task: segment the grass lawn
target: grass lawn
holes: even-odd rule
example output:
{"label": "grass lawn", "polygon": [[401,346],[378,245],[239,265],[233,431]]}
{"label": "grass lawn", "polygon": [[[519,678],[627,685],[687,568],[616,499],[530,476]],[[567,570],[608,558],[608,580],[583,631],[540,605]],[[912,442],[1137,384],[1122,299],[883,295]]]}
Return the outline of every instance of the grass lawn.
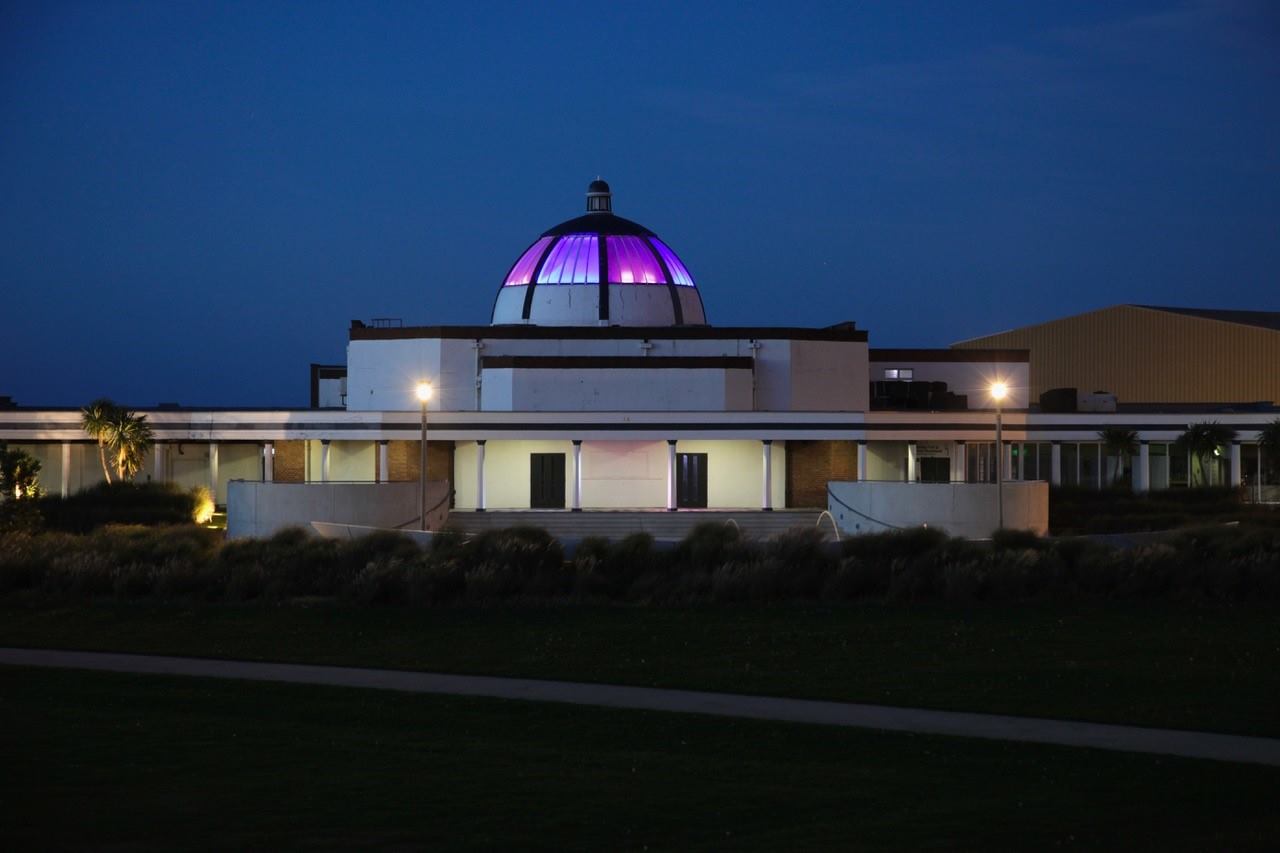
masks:
{"label": "grass lawn", "polygon": [[569,606],[411,609],[346,607],[334,604],[264,606],[103,603],[58,609],[28,609],[12,603],[0,607],[0,645],[119,651],[476,673],[782,695],[1280,736],[1274,696],[1280,695],[1280,611],[1273,607],[1148,603],[1056,605],[750,606],[675,608]]}
{"label": "grass lawn", "polygon": [[1280,813],[1273,806],[1280,775],[1276,769],[1095,751],[689,716],[318,687],[0,667],[0,829],[8,849],[108,848],[129,850],[374,847],[456,849],[732,849],[736,850],[1137,848],[1169,850],[1270,849],[1280,837]]}

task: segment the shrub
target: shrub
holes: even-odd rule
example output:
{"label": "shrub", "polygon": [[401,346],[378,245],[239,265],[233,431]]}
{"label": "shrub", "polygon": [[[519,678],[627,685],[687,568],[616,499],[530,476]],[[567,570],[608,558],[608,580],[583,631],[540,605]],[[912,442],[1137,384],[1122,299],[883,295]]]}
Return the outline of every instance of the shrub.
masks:
{"label": "shrub", "polygon": [[542,529],[530,527],[514,527],[506,529],[487,531],[477,536],[462,547],[460,557],[465,571],[467,596],[479,599],[504,598],[520,594],[547,596],[567,591],[572,581],[572,574],[565,569],[563,550],[558,542]]}
{"label": "shrub", "polygon": [[107,524],[149,525],[184,525],[193,523],[197,497],[173,484],[163,483],[136,483],[126,482],[101,483],[66,497],[50,495],[39,498],[36,502],[46,528],[75,533],[85,533]]}

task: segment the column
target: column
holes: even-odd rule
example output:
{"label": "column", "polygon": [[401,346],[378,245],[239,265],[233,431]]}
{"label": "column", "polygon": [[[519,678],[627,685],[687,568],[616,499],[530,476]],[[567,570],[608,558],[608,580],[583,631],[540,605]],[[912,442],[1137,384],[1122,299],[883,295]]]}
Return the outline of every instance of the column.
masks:
{"label": "column", "polygon": [[156,442],[153,446],[153,471],[152,476],[154,482],[163,483],[168,481],[166,461],[166,445],[160,442]]}
{"label": "column", "polygon": [[61,459],[60,486],[61,494],[64,498],[70,495],[72,456],[72,445],[68,442],[63,442],[61,446]]}
{"label": "column", "polygon": [[962,440],[958,440],[953,443],[951,459],[951,468],[949,478],[951,482],[964,482],[967,478],[966,442]]}
{"label": "column", "polygon": [[214,497],[215,505],[217,501],[218,477],[218,467],[219,463],[218,456],[218,444],[210,442],[209,447],[209,472],[210,490]]}
{"label": "column", "polygon": [[763,476],[762,483],[763,489],[761,506],[763,511],[772,511],[772,440],[764,439],[762,443],[763,453],[762,459],[763,465]]}
{"label": "column", "polygon": [[1137,466],[1134,472],[1133,481],[1134,490],[1139,493],[1148,493],[1151,487],[1149,442],[1141,439],[1139,447]]}
{"label": "column", "polygon": [[1230,485],[1234,488],[1238,488],[1242,483],[1242,454],[1240,441],[1236,440],[1231,442],[1229,459],[1230,461]]}
{"label": "column", "polygon": [[485,480],[485,448],[486,440],[477,440],[477,490],[476,511],[481,512],[486,511]]}
{"label": "column", "polygon": [[867,442],[864,440],[859,440],[857,448],[857,481],[865,481],[869,479],[867,468]]}
{"label": "column", "polygon": [[274,442],[267,442],[263,444],[262,452],[263,454],[263,482],[272,483],[274,479],[274,457],[275,453]]}
{"label": "column", "polygon": [[1052,486],[1060,486],[1062,482],[1062,465],[1061,444],[1058,440],[1051,443],[1051,463],[1050,482]]}
{"label": "column", "polygon": [[1099,491],[1103,488],[1103,473],[1105,466],[1105,448],[1101,443],[1097,443],[1097,479],[1096,486]]}
{"label": "column", "polygon": [[677,440],[667,440],[667,503],[666,510],[675,512],[677,501],[676,464],[677,455],[676,450]]}
{"label": "column", "polygon": [[385,483],[389,482],[388,440],[378,440],[378,473],[377,482],[381,483]]}
{"label": "column", "polygon": [[582,475],[581,458],[582,440],[572,440],[571,505],[571,511],[581,512],[581,491]]}
{"label": "column", "polygon": [[914,440],[907,443],[907,464],[906,481],[912,483],[917,481],[917,444]]}
{"label": "column", "polygon": [[1005,441],[1001,450],[1001,463],[1003,467],[1003,477],[1005,481],[1011,481],[1013,478],[1013,461],[1012,452],[1013,446],[1012,442]]}
{"label": "column", "polygon": [[331,440],[327,439],[321,439],[322,446],[321,461],[321,482],[328,482],[330,478],[330,462]]}

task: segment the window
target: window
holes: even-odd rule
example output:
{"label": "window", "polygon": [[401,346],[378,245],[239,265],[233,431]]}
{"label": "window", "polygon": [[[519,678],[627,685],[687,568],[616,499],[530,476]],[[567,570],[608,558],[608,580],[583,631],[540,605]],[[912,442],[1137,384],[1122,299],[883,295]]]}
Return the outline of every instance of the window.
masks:
{"label": "window", "polygon": [[884,371],[884,378],[887,380],[913,380],[913,368],[886,368]]}

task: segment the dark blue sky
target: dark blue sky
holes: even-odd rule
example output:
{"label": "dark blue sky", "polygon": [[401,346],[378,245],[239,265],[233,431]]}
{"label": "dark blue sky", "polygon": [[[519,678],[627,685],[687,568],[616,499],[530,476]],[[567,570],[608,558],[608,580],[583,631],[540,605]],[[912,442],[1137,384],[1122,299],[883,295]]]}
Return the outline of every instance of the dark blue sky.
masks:
{"label": "dark blue sky", "polygon": [[680,253],[698,280],[712,324],[823,325],[852,318],[881,346],[933,346],[1119,302],[1280,310],[1280,4],[1272,3],[741,3],[427,4],[415,3],[38,3],[0,6],[0,391],[25,404],[78,405],[102,393],[141,407],[163,400],[216,405],[306,405],[308,362],[343,362],[349,320],[391,315],[412,323],[486,324],[502,274],[539,231],[581,212],[586,182],[599,173],[613,184],[616,212],[650,226]]}

